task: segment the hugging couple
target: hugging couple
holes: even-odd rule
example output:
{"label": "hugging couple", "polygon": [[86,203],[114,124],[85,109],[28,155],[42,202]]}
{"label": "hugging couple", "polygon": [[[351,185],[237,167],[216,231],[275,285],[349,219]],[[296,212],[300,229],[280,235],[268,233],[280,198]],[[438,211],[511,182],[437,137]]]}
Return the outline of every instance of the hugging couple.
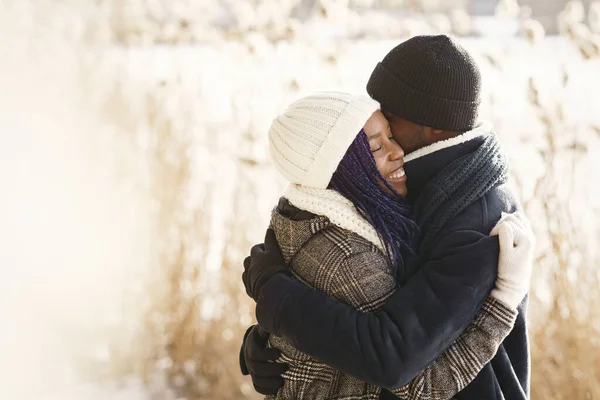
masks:
{"label": "hugging couple", "polygon": [[243,281],[247,292],[255,301],[258,324],[247,329],[239,356],[242,373],[251,375],[255,389],[270,399],[410,399],[519,400],[528,398],[530,372],[526,312],[534,243],[532,230],[507,182],[508,164],[490,124],[478,121],[480,98],[480,71],[471,56],[453,39],[444,35],[414,37],[393,48],[375,68],[366,86],[370,98],[339,92],[321,92],[298,99],[274,120],[268,134],[273,165],[290,183],[274,210],[264,243],[253,247],[244,264]]}

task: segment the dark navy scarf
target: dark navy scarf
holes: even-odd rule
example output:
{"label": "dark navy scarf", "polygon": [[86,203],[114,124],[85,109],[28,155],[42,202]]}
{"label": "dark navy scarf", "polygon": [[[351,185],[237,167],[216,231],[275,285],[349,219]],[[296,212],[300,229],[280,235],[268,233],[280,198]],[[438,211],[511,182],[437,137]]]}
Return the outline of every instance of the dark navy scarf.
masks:
{"label": "dark navy scarf", "polygon": [[421,233],[418,242],[418,254],[424,254],[428,251],[433,239],[440,231],[444,225],[454,218],[468,206],[483,196],[494,187],[507,181],[508,177],[508,162],[500,149],[500,145],[495,134],[491,133],[486,133],[480,146],[473,151],[458,158],[447,165],[426,184],[414,202],[413,217],[419,226]]}

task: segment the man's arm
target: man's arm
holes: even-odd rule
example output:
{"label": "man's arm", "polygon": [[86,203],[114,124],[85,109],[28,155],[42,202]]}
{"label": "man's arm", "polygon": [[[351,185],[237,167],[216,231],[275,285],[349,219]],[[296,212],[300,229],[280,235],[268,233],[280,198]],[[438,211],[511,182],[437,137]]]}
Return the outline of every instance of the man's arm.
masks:
{"label": "man's arm", "polygon": [[284,274],[276,274],[265,283],[257,297],[257,319],[263,328],[288,340],[300,350],[343,372],[373,384],[391,389],[404,386],[451,345],[474,317],[492,288],[496,277],[499,250],[497,238],[471,230],[453,232],[441,240],[427,263],[423,264],[414,276],[388,300],[382,311],[374,313],[360,312],[345,304],[340,303]]}

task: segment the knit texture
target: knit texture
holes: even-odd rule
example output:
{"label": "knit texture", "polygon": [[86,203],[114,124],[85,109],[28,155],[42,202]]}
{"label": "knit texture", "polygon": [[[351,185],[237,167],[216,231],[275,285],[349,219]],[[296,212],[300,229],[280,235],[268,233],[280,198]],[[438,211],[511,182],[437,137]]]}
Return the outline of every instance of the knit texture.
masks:
{"label": "knit texture", "polygon": [[385,252],[384,247],[376,231],[371,224],[362,217],[351,202],[336,191],[329,189],[317,189],[304,187],[299,185],[290,184],[284,193],[289,202],[300,209],[305,210],[317,215],[325,216],[334,224],[342,228],[355,233],[366,239],[376,246],[380,250]]}
{"label": "knit texture", "polygon": [[268,134],[271,158],[276,168],[289,182],[315,188],[325,189],[338,165],[351,143],[373,113],[379,109],[379,103],[365,96],[356,96],[340,92],[320,92],[300,99],[290,105],[284,113],[276,117],[271,126]]}
{"label": "knit texture", "polygon": [[417,124],[443,130],[467,131],[473,128],[477,121],[480,101],[481,81],[479,68],[469,53],[452,38],[445,35],[426,35],[413,37],[393,48],[375,68],[367,84],[367,91],[371,97],[380,102],[382,109]]}
{"label": "knit texture", "polygon": [[500,247],[498,274],[495,287],[490,294],[510,307],[515,309],[520,304],[525,295],[529,292],[533,261],[533,250],[535,246],[535,237],[528,220],[524,214],[517,212],[512,214],[503,213],[501,219],[491,231],[491,235],[498,235]]}
{"label": "knit texture", "polygon": [[[336,226],[327,217],[316,215],[304,220],[292,220],[283,214],[282,200],[278,208],[272,212],[271,226],[274,230],[285,261],[297,279],[339,301],[366,312],[378,311],[397,288],[394,269],[389,263],[388,258],[368,240],[355,233]],[[486,300],[481,311],[452,346],[408,384],[392,392],[400,399],[448,399],[472,381],[481,369],[494,355],[498,347],[512,328],[517,312],[491,297]],[[291,367],[283,375],[285,383],[276,396],[268,396],[267,399],[331,399],[378,399],[382,389],[344,374],[297,350],[289,341],[272,334],[269,339],[269,346],[280,349],[283,356],[277,361],[286,363]]]}
{"label": "knit texture", "polygon": [[498,350],[498,346],[502,343],[514,325],[518,312],[492,297],[488,297],[484,303],[481,310],[458,338],[434,363],[438,368],[428,367],[408,384],[391,392],[400,399],[423,400],[443,400],[451,398],[469,384],[480,371],[482,367],[492,359]]}
{"label": "knit texture", "polygon": [[508,164],[495,134],[487,133],[482,145],[475,151],[457,159],[447,166],[428,183],[415,202],[414,217],[420,227],[423,235],[419,241],[419,253],[423,254],[429,251],[434,238],[447,223],[457,216],[460,212],[490,191],[494,187],[507,181],[508,177]]}

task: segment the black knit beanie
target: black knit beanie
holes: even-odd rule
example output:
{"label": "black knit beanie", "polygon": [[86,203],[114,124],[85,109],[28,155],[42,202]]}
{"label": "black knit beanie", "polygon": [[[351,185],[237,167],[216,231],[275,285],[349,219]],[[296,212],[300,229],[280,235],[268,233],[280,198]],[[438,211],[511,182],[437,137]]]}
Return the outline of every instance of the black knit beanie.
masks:
{"label": "black knit beanie", "polygon": [[467,51],[450,37],[445,35],[427,35],[414,37],[400,44],[390,51],[374,70],[367,84],[367,91],[372,98],[380,102],[383,110],[415,123],[437,129],[459,131],[469,131],[477,124],[481,82],[479,68]]}

